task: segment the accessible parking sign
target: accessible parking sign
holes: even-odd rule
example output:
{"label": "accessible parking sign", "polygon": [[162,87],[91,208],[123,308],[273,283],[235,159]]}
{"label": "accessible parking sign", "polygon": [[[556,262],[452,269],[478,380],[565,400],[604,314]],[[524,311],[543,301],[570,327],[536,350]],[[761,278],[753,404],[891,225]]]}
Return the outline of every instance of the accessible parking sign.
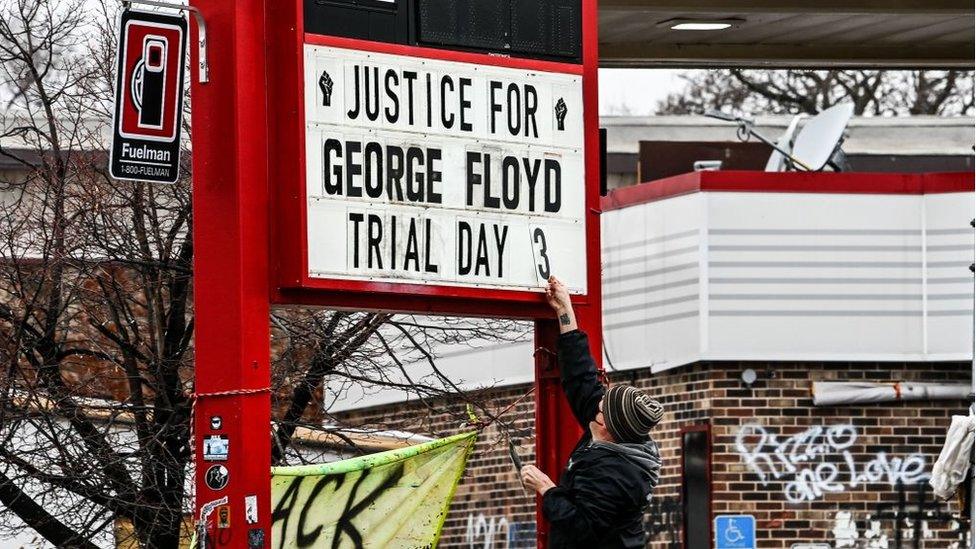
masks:
{"label": "accessible parking sign", "polygon": [[720,515],[715,517],[715,549],[755,549],[756,545],[755,517],[751,515]]}

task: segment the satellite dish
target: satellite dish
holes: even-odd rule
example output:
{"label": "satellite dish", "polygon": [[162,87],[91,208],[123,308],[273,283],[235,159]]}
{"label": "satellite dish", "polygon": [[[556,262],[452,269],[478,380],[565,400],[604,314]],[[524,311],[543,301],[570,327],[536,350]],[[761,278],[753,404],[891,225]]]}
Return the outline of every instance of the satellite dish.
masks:
{"label": "satellite dish", "polygon": [[785,156],[779,151],[791,151],[794,139],[796,135],[800,120],[806,116],[802,114],[793,117],[786,129],[777,141],[776,146],[769,158],[765,167],[765,172],[777,172],[786,171],[788,167]]}
{"label": "satellite dish", "polygon": [[808,121],[801,130],[792,149],[792,157],[813,171],[822,170],[828,163],[841,142],[847,125],[853,114],[854,108],[854,103],[841,103],[822,112]]}

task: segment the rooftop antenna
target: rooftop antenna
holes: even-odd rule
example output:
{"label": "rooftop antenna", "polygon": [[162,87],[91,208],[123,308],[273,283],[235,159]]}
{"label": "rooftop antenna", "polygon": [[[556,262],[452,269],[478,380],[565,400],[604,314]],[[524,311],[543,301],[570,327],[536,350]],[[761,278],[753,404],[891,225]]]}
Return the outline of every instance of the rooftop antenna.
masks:
{"label": "rooftop antenna", "polygon": [[[714,110],[705,111],[706,116],[738,124],[737,135],[744,142],[753,137],[770,146],[774,151],[766,168],[783,161],[789,166],[797,167],[805,171],[819,171],[830,165],[834,170],[841,171],[842,155],[838,150],[843,140],[844,131],[853,113],[853,103],[842,103],[825,110],[807,122],[797,136],[795,143],[791,149],[785,134],[778,144],[755,130],[755,120],[733,115]],[[795,117],[786,131],[791,135],[798,121]],[[782,158],[775,158],[778,153]]]}

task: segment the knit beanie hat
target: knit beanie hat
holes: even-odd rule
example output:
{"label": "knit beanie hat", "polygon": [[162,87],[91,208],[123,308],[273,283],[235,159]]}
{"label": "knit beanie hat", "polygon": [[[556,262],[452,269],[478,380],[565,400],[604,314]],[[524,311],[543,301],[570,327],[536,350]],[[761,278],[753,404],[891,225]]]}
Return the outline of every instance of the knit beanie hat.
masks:
{"label": "knit beanie hat", "polygon": [[641,391],[631,386],[615,385],[608,390],[603,399],[603,411],[606,427],[617,443],[632,443],[641,441],[647,434],[649,430],[661,420],[663,415],[663,407],[659,402],[649,397]]}

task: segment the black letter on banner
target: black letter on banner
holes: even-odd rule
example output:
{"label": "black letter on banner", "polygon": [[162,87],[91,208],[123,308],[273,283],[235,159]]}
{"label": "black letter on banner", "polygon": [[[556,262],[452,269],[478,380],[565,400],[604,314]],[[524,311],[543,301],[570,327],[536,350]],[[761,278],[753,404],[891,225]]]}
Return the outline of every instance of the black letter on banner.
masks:
{"label": "black letter on banner", "polygon": [[287,536],[287,530],[290,516],[296,502],[301,484],[305,477],[303,476],[297,476],[288,486],[272,513],[272,525],[279,521],[283,521],[282,528],[282,534],[279,549],[284,549]]}
{"label": "black letter on banner", "polygon": [[545,159],[545,211],[550,212],[558,212],[561,208],[561,167],[558,161],[551,159]]}
{"label": "black letter on banner", "polygon": [[487,237],[486,236],[485,225],[480,222],[476,256],[475,263],[475,275],[479,275],[483,265],[485,272],[484,276],[490,276],[490,269],[488,257]]}
{"label": "black letter on banner", "polygon": [[465,99],[465,91],[472,83],[471,79],[462,77],[459,81],[460,111],[460,129],[463,131],[472,131],[472,124],[466,121],[466,115],[468,110],[471,106],[471,101]]}
{"label": "black letter on banner", "polygon": [[373,269],[373,256],[375,251],[377,269],[382,269],[380,245],[382,238],[383,229],[382,218],[373,214],[368,214],[368,234],[367,238],[368,254],[368,267]]}
{"label": "black letter on banner", "polygon": [[299,515],[299,521],[296,530],[296,542],[299,547],[311,547],[320,535],[323,528],[322,523],[309,533],[305,533],[305,525],[308,513],[314,509],[314,503],[320,492],[328,485],[334,483],[336,491],[342,485],[345,479],[345,474],[332,476],[322,476],[313,487],[308,496],[303,506]]}
{"label": "black letter on banner", "polygon": [[380,198],[383,193],[383,153],[382,146],[376,142],[368,142],[365,147],[364,160],[364,183],[366,194],[371,198]]}
{"label": "black letter on banner", "polygon": [[470,225],[466,222],[462,221],[458,221],[457,242],[458,240],[458,275],[468,275],[471,270],[471,251],[472,243],[471,238],[472,234]]}
{"label": "black letter on banner", "polygon": [[[331,138],[325,141],[323,148],[323,164],[324,190],[327,195],[342,195],[342,169],[341,164],[342,158],[342,145],[337,139]],[[332,174],[329,173],[332,165],[331,153],[335,151],[337,163],[332,168]]]}
{"label": "black letter on banner", "polygon": [[354,547],[360,548],[364,546],[362,536],[352,522],[355,517],[369,507],[375,501],[401,480],[403,473],[403,462],[398,462],[383,481],[360,501],[354,503],[359,488],[367,476],[381,474],[387,468],[380,468],[375,471],[370,469],[364,470],[353,486],[342,514],[337,521],[335,536],[331,545],[332,549],[338,549],[342,544],[342,534],[348,536]]}
{"label": "black letter on banner", "polygon": [[354,247],[353,252],[353,268],[359,268],[359,237],[360,233],[359,229],[359,225],[364,219],[363,214],[357,213],[349,213],[349,220],[353,222],[353,241],[352,243]]}
{"label": "black letter on banner", "polygon": [[399,100],[398,95],[393,91],[393,86],[399,86],[399,79],[396,73],[393,69],[388,69],[385,76],[385,81],[386,93],[393,105],[393,110],[388,106],[384,109],[386,118],[389,123],[395,123],[398,121],[399,113]]}

